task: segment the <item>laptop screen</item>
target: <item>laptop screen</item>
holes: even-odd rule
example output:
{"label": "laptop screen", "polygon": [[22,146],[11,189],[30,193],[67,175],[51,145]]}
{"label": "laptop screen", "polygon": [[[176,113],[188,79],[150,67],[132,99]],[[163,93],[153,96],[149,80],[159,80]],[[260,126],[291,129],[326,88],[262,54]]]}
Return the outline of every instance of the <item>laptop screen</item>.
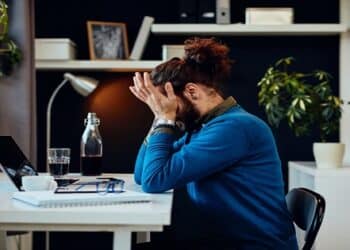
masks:
{"label": "laptop screen", "polygon": [[21,184],[21,177],[25,175],[38,175],[32,164],[28,160],[22,151],[16,143],[11,136],[0,136],[0,162],[1,170],[5,172],[5,176],[6,174],[20,191]]}

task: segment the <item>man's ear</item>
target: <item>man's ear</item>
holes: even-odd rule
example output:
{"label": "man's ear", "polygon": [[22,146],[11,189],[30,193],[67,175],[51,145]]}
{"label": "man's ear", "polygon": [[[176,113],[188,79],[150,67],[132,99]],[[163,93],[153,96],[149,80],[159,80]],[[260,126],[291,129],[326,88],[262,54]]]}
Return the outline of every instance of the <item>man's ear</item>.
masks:
{"label": "man's ear", "polygon": [[190,82],[185,85],[184,94],[188,99],[193,100],[197,100],[199,96],[198,87],[198,85],[194,83],[192,83]]}

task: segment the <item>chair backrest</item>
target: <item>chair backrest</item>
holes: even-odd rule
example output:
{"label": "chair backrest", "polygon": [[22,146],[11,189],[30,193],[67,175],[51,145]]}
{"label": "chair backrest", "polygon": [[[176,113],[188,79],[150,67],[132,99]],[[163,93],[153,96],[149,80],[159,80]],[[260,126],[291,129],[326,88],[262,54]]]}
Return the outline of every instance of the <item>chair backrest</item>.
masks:
{"label": "chair backrest", "polygon": [[298,227],[305,231],[305,243],[302,249],[307,250],[311,249],[316,237],[322,222],[324,216],[325,210],[325,199],[319,194],[313,191],[309,190],[305,188],[295,188],[290,191],[286,196],[286,200],[288,209],[292,216],[294,221]]}

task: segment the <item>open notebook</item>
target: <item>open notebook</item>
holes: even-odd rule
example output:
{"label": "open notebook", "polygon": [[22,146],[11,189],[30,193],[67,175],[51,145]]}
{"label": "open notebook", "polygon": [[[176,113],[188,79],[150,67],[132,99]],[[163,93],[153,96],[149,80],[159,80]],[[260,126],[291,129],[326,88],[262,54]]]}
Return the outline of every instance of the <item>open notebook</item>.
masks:
{"label": "open notebook", "polygon": [[51,191],[41,191],[19,192],[15,192],[12,197],[13,199],[21,201],[34,206],[51,208],[52,207],[63,207],[84,206],[113,205],[126,203],[151,202],[151,195],[146,193],[131,191],[126,191],[118,193],[92,193],[70,194],[58,194]]}

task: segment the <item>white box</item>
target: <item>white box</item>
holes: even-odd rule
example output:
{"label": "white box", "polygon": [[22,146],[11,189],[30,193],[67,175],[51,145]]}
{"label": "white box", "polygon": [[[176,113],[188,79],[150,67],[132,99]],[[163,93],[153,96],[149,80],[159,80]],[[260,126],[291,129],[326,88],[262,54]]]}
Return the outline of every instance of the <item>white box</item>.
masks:
{"label": "white box", "polygon": [[183,57],[185,53],[184,49],[184,45],[163,45],[162,48],[162,59],[163,61],[168,60],[174,57],[176,57],[183,58]]}
{"label": "white box", "polygon": [[247,8],[245,12],[245,18],[246,24],[263,25],[271,25],[292,24],[293,22],[293,17],[294,17],[292,8]]}
{"label": "white box", "polygon": [[74,42],[73,42],[69,39],[35,39],[35,59],[38,60],[71,60],[76,58],[76,46]]}

